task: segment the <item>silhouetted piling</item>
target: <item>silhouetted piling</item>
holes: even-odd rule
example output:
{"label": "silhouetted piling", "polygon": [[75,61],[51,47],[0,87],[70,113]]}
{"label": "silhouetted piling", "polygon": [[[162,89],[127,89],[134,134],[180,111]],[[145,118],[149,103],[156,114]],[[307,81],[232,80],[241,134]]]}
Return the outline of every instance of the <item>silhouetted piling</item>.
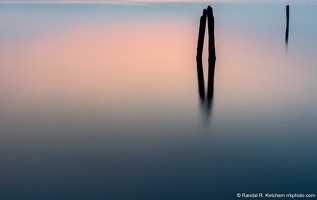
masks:
{"label": "silhouetted piling", "polygon": [[286,46],[288,44],[289,30],[289,5],[287,5],[286,8],[286,27],[285,40]]}
{"label": "silhouetted piling", "polygon": [[208,20],[208,25],[209,41],[209,60],[213,60],[216,59],[215,47],[214,30],[214,20],[213,11],[212,7],[208,6],[207,10]]}
{"label": "silhouetted piling", "polygon": [[288,23],[289,21],[289,5],[287,5],[286,8],[286,17]]}
{"label": "silhouetted piling", "polygon": [[205,31],[206,21],[206,17],[207,11],[205,8],[203,11],[203,14],[200,19],[200,24],[199,29],[198,40],[197,51],[196,60],[201,59],[202,57],[203,48],[204,42]]}
{"label": "silhouetted piling", "polygon": [[202,61],[203,60],[199,59],[195,62],[197,62],[197,70],[198,86],[200,99],[203,101],[205,100],[205,94],[204,77],[203,68]]}
{"label": "silhouetted piling", "polygon": [[213,11],[212,7],[208,6],[207,10],[208,20],[208,24],[209,42],[209,50],[208,69],[208,83],[207,100],[209,100],[213,97],[214,79],[215,62],[216,56],[215,49],[215,45],[214,26],[214,20]]}

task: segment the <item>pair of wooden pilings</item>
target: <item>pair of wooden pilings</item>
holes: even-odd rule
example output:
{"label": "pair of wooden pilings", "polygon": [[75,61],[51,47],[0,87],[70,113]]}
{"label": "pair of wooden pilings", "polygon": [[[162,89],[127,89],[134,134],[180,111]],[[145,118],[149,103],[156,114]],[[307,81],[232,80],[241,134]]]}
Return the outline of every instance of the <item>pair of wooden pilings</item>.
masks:
{"label": "pair of wooden pilings", "polygon": [[208,19],[208,33],[209,39],[208,46],[209,44],[208,63],[208,69],[209,67],[208,74],[208,78],[207,99],[207,103],[211,104],[210,103],[213,96],[214,82],[214,77],[215,63],[216,57],[215,48],[214,27],[214,20],[213,11],[212,7],[208,6],[208,8],[203,10],[203,14],[200,19],[200,22],[198,38],[197,53],[196,57],[197,65],[197,71],[198,79],[199,93],[200,97],[203,101],[205,100],[205,96],[204,77],[203,73],[202,56],[204,41],[206,22],[207,17]]}
{"label": "pair of wooden pilings", "polygon": [[[208,42],[209,48],[209,60],[213,59],[214,60],[216,59],[215,48],[214,29],[214,20],[213,11],[212,7],[208,6],[206,11],[206,9],[203,10],[203,14],[200,19],[199,33],[198,38],[197,52],[196,59],[197,61],[202,59],[202,55],[204,42],[205,31],[206,21],[207,15],[208,17],[208,26],[209,44]],[[289,5],[287,5],[286,8],[286,29],[285,38],[286,44],[288,43],[289,31]]]}
{"label": "pair of wooden pilings", "polygon": [[214,30],[214,20],[213,11],[212,7],[208,6],[206,10],[205,8],[203,11],[203,14],[200,19],[200,25],[199,29],[198,42],[197,51],[196,60],[202,59],[202,55],[203,49],[204,39],[206,23],[206,19],[208,16],[208,29],[209,43],[208,41],[209,49],[209,60],[212,59],[216,59],[215,49]]}

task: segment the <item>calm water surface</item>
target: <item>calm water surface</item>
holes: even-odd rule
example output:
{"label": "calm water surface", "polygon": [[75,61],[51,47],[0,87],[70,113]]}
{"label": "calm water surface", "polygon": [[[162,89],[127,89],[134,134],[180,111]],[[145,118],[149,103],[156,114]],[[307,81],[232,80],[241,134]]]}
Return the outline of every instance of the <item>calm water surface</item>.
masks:
{"label": "calm water surface", "polygon": [[[133,4],[0,4],[0,199],[57,199],[159,200],[194,199],[201,200],[222,199],[227,200],[236,199],[236,193],[317,193],[317,162],[316,158],[317,132],[317,38],[317,3],[297,3],[290,5],[290,26],[288,46],[285,42],[285,4],[274,4],[218,3],[213,5],[215,18],[216,64],[213,99],[209,103],[200,100],[195,60],[199,21],[202,11],[208,4],[162,3]],[[208,67],[207,45],[206,41],[203,59],[206,84]]]}

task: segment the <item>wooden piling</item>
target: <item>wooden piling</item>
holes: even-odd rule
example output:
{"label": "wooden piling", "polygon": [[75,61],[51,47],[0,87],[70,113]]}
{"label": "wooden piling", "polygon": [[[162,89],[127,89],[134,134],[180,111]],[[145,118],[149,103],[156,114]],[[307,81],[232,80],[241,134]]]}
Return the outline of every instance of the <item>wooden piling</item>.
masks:
{"label": "wooden piling", "polygon": [[286,17],[288,23],[289,21],[289,5],[287,5],[286,8]]}
{"label": "wooden piling", "polygon": [[205,8],[203,11],[203,14],[200,19],[200,24],[199,29],[198,40],[197,51],[196,60],[201,59],[202,59],[202,55],[204,42],[205,31],[206,21],[207,10]]}
{"label": "wooden piling", "polygon": [[215,47],[214,30],[214,20],[213,11],[212,7],[208,6],[207,9],[208,21],[208,25],[209,41],[209,60],[215,60],[216,58]]}
{"label": "wooden piling", "polygon": [[215,61],[216,60],[215,45],[214,26],[214,20],[213,11],[212,7],[208,6],[207,10],[208,20],[208,24],[209,42],[209,50],[208,69],[208,81],[207,100],[211,100],[213,96],[214,82]]}

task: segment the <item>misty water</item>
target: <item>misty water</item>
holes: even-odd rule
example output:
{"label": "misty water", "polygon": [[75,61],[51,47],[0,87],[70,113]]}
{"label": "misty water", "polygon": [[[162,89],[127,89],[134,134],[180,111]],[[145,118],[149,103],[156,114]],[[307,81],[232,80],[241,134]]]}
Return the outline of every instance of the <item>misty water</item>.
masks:
{"label": "misty water", "polygon": [[[227,200],[236,199],[236,193],[317,193],[317,162],[316,158],[317,130],[317,19],[317,3],[290,3],[289,42],[285,41],[286,20],[284,3],[214,3],[216,56],[213,99],[209,102],[202,101],[199,94],[196,66],[196,54],[199,20],[208,3],[174,3],[66,4],[0,4],[0,200],[51,199],[163,200],[190,199],[204,200],[219,199]],[[203,58],[203,68],[207,86],[208,56],[208,38],[206,34]]]}

